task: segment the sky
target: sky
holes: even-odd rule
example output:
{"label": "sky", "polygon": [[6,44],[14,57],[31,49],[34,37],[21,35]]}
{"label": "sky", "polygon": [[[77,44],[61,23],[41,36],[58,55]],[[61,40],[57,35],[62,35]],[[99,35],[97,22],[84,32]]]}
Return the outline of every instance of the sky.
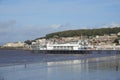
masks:
{"label": "sky", "polygon": [[0,45],[4,44],[8,42],[14,42],[21,41],[30,40],[44,36],[47,34],[54,32],[66,30],[83,29],[100,28],[105,27],[109,25],[113,25],[115,26],[120,24],[120,0],[0,0]]}

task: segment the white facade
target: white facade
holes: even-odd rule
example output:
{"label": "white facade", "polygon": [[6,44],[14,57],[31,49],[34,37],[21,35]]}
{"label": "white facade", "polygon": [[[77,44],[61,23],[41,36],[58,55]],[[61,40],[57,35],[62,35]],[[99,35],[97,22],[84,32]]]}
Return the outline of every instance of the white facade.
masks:
{"label": "white facade", "polygon": [[96,46],[96,50],[120,50],[120,45],[102,45],[100,46]]}
{"label": "white facade", "polygon": [[46,39],[38,39],[37,41],[36,39],[36,44],[46,45]]}
{"label": "white facade", "polygon": [[79,40],[75,41],[74,41],[66,43],[60,43],[62,44],[58,43],[53,43],[49,42],[45,45],[39,44],[41,43],[33,42],[31,46],[32,50],[83,50],[88,48],[88,44],[87,40],[81,41],[82,40],[77,41]]}
{"label": "white facade", "polygon": [[47,44],[47,50],[78,50],[79,46],[80,45],[72,44],[68,44],[70,43],[66,44]]}
{"label": "white facade", "polygon": [[24,47],[24,43],[22,42],[16,42],[12,43],[7,43],[4,45],[2,46],[5,47]]}
{"label": "white facade", "polygon": [[73,42],[62,44],[47,44],[47,50],[81,50],[86,48],[88,46],[83,45],[86,43],[84,42],[83,42],[79,40],[80,41],[74,42]]}
{"label": "white facade", "polygon": [[120,35],[120,31],[119,33],[116,35]]}
{"label": "white facade", "polygon": [[32,49],[33,50],[46,50],[46,39],[39,39],[34,42],[33,41],[31,47]]}

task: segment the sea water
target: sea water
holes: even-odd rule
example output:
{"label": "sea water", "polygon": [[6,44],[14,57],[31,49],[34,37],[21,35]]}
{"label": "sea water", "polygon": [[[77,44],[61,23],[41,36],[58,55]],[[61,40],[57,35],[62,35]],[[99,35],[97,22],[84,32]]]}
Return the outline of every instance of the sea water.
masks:
{"label": "sea water", "polygon": [[[115,56],[117,55],[103,56],[99,57],[99,54],[98,57],[93,57],[77,59],[77,58],[72,59],[71,56],[75,57],[76,56],[72,56],[74,55],[70,56],[72,55],[68,56],[71,60],[70,59],[66,60],[62,60],[44,61],[30,63],[25,62],[25,63],[17,65],[15,64],[7,66],[1,66],[0,69],[0,80],[120,80],[120,62],[119,55]],[[52,57],[53,58],[57,59],[56,56]],[[77,57],[81,55],[76,55]],[[65,55],[64,58],[67,58]],[[21,61],[22,57],[20,60],[17,61]],[[28,62],[29,62],[29,58],[28,57]],[[59,56],[61,56],[63,58],[60,54]],[[9,57],[10,56],[6,57],[9,58]],[[58,58],[62,59],[59,57],[58,57]],[[27,60],[26,57],[25,60]],[[14,56],[15,58],[15,53]],[[37,53],[36,55],[38,55]],[[31,58],[33,58],[32,56]]]}

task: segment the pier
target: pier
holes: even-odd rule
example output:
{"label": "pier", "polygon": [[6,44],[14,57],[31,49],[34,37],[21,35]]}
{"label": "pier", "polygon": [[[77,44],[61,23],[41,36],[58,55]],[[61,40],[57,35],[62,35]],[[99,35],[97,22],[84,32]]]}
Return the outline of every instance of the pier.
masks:
{"label": "pier", "polygon": [[47,53],[50,54],[90,54],[90,51],[88,50],[47,50]]}
{"label": "pier", "polygon": [[32,50],[32,52],[40,53],[47,54],[114,54],[112,53],[116,54],[120,54],[120,50]]}

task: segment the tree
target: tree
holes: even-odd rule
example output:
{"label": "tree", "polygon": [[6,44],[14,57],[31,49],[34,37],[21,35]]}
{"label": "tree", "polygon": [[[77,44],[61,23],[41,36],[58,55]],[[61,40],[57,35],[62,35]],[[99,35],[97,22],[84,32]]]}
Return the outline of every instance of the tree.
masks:
{"label": "tree", "polygon": [[29,45],[33,44],[32,43],[32,41],[31,40],[27,40],[23,43],[25,43]]}
{"label": "tree", "polygon": [[120,37],[116,39],[115,38],[114,43],[119,44]]}
{"label": "tree", "polygon": [[81,36],[81,34],[88,36],[93,36],[100,35],[101,36],[105,34],[111,35],[109,34],[118,34],[116,33],[120,32],[120,27],[116,27],[114,28],[107,28],[93,29],[88,29],[74,30],[70,30],[59,32],[57,32],[49,34],[46,35],[46,38],[52,38],[56,35],[60,37],[70,37],[77,36]]}

